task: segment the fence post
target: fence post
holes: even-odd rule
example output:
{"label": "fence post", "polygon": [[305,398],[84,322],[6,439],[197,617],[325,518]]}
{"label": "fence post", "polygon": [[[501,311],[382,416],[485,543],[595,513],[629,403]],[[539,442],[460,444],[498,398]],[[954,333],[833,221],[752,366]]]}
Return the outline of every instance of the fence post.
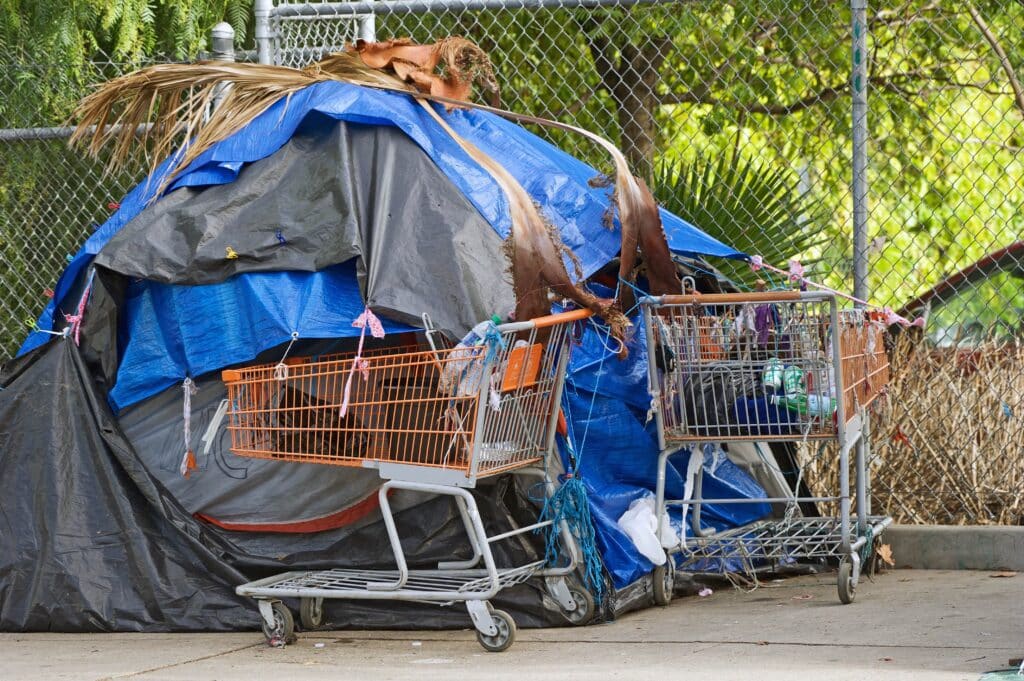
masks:
{"label": "fence post", "polygon": [[867,267],[867,228],[868,212],[867,151],[868,135],[867,112],[867,49],[866,22],[867,0],[851,0],[852,54],[851,88],[852,98],[852,172],[854,296],[866,301],[868,296]]}
{"label": "fence post", "polygon": [[[226,22],[220,22],[211,29],[211,57],[215,60],[231,62],[235,62],[234,42],[235,32],[232,26]],[[212,104],[213,109],[218,108],[227,91],[229,84],[218,84],[216,88]]]}
{"label": "fence post", "polygon": [[368,42],[376,42],[376,17],[374,13],[370,13],[359,18],[358,25],[358,37]]}
{"label": "fence post", "polygon": [[254,7],[254,34],[257,45],[257,59],[260,64],[273,64],[272,43],[272,33],[270,23],[270,16],[274,8],[273,0],[255,0]]}
{"label": "fence post", "polygon": [[[867,82],[868,73],[867,32],[866,18],[867,12],[867,0],[851,0],[852,58],[851,86],[852,104],[852,172],[854,297],[867,301],[869,295],[867,251],[868,193],[867,165],[868,161]],[[865,488],[861,497],[864,501],[864,508],[857,508],[861,527],[871,512],[870,474],[863,477]],[[866,438],[864,443],[858,443],[858,452],[869,452],[867,441],[870,436],[869,416],[865,411],[861,438]],[[857,457],[866,466],[870,466],[870,461]]]}

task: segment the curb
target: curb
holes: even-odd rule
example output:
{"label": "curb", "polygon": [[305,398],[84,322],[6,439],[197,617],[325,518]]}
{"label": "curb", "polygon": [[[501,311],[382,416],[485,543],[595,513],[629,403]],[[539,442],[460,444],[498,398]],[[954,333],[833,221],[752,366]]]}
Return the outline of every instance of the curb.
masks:
{"label": "curb", "polygon": [[892,525],[884,532],[883,541],[891,546],[896,565],[901,568],[957,570],[1007,570],[1024,571],[1024,526],[960,526]]}

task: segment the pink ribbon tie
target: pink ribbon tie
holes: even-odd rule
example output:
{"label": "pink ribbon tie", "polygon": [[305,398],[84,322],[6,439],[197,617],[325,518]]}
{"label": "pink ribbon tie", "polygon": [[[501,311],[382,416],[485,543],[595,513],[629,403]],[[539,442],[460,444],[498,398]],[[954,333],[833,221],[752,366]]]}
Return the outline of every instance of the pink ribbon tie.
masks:
{"label": "pink ribbon tie", "polygon": [[364,381],[369,381],[369,363],[362,358],[362,354],[366,331],[369,327],[372,336],[379,339],[385,336],[383,326],[379,319],[367,306],[363,311],[352,323],[353,327],[361,329],[357,351],[351,365],[344,389],[343,400],[340,410],[340,417],[344,418],[347,414],[350,398],[352,380],[357,369],[361,372]]}

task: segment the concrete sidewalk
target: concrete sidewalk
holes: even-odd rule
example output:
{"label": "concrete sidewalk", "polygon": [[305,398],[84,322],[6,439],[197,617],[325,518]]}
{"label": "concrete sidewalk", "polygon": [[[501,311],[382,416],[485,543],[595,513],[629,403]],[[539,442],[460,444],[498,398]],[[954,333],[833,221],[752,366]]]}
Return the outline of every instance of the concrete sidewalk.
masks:
{"label": "concrete sidewalk", "polygon": [[976,681],[983,672],[1006,667],[1008,659],[1024,653],[1024,574],[1009,578],[992,578],[989,572],[900,570],[861,583],[855,604],[839,606],[832,575],[807,576],[768,583],[746,594],[725,587],[709,597],[677,599],[668,608],[654,608],[624,616],[612,624],[572,629],[520,630],[517,643],[504,654],[488,654],[479,647],[472,632],[324,632],[300,635],[297,643],[284,649],[268,649],[261,634],[100,635],[0,634],[0,678],[13,681],[128,679],[147,681],[286,679],[374,681],[380,679],[639,679],[794,680],[896,679]]}

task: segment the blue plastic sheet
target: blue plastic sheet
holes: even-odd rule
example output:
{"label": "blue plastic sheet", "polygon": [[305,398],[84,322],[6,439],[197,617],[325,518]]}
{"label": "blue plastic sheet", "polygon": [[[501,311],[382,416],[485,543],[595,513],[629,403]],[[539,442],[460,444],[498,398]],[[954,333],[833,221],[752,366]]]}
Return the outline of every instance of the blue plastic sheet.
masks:
{"label": "blue plastic sheet", "polygon": [[[466,196],[500,235],[508,235],[510,224],[506,197],[490,175],[474,162],[422,107],[406,96],[337,82],[320,82],[275,103],[242,130],[211,147],[187,167],[169,186],[168,191],[187,186],[195,187],[233,182],[243,166],[269,156],[287,142],[309,116],[325,117],[370,125],[394,125],[411,137]],[[602,222],[610,202],[609,189],[589,187],[588,181],[597,175],[597,171],[518,126],[488,113],[470,110],[447,113],[437,108],[456,131],[501,162],[540,205],[546,217],[558,228],[566,245],[579,257],[586,277],[604,265],[618,253],[620,238],[618,229],[608,230]],[[39,319],[40,328],[52,330],[54,312],[71,290],[82,271],[115,233],[143,210],[175,163],[167,158],[151,177],[134,188],[122,201],[119,209],[91,235],[57,282],[54,298]],[[663,210],[662,215],[670,247],[679,253],[737,258],[746,256]],[[19,351],[19,355],[49,340],[47,334],[31,333]]]}
{"label": "blue plastic sheet", "polygon": [[[617,525],[617,521],[633,501],[654,492],[657,475],[658,444],[655,423],[646,419],[650,400],[646,384],[647,352],[641,317],[632,318],[635,332],[628,344],[629,356],[624,360],[618,360],[605,332],[593,324],[588,325],[579,346],[573,348],[568,370],[564,407],[569,425],[569,434],[578,457],[578,471],[588,490],[598,547],[615,586],[620,589],[649,573],[655,567],[636,550],[630,539]],[[695,454],[705,458],[703,494],[709,498],[766,498],[765,492],[751,477],[712,449]],[[702,510],[702,526],[721,530],[750,523],[767,515],[771,509],[767,503],[705,505]],[[690,451],[682,450],[669,458],[666,474],[666,494],[668,498],[682,499]],[[683,520],[677,508],[669,513],[676,529]]]}
{"label": "blue plastic sheet", "polygon": [[[354,260],[316,272],[243,273],[218,284],[198,286],[168,285],[145,281],[132,283],[127,292],[120,345],[123,350],[116,384],[109,394],[109,402],[116,412],[182,381],[185,376],[194,377],[251,359],[263,351],[288,341],[296,331],[301,339],[352,337],[361,333],[351,323],[364,309],[356,276]],[[382,319],[386,333],[411,330],[409,326]]]}

